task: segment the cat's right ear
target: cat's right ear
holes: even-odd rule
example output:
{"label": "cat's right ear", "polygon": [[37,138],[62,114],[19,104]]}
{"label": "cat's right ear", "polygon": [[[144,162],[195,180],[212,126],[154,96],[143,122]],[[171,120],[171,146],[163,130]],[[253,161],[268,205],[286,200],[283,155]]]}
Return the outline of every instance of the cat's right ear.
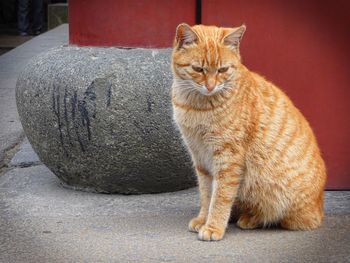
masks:
{"label": "cat's right ear", "polygon": [[223,42],[224,40],[224,44],[228,46],[232,49],[238,49],[243,36],[246,30],[246,26],[244,25],[241,26],[237,28],[236,28],[224,37]]}
{"label": "cat's right ear", "polygon": [[179,24],[176,30],[176,35],[174,45],[175,48],[179,49],[186,45],[190,45],[196,43],[198,40],[198,38],[196,34],[188,24],[184,23],[180,24]]}

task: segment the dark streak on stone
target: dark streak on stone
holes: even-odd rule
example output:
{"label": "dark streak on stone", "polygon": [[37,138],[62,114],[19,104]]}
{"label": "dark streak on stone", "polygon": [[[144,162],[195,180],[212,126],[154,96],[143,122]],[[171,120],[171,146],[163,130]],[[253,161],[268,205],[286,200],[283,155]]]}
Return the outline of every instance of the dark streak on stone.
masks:
{"label": "dark streak on stone", "polygon": [[147,101],[147,111],[150,112],[152,111],[152,101],[149,95],[148,94],[146,99]]}
{"label": "dark streak on stone", "polygon": [[55,90],[54,89],[56,88],[53,88],[52,95],[52,105],[54,113],[56,114],[56,101],[55,94]]}
{"label": "dark streak on stone", "polygon": [[76,90],[71,100],[72,108],[72,118],[74,125],[75,132],[81,149],[84,153],[86,150],[86,146],[83,142],[81,137],[81,133],[79,133],[79,123],[77,117],[77,112],[79,112],[81,120],[81,125],[86,128],[88,140],[91,140],[92,136],[91,135],[91,117],[94,118],[96,117],[96,100],[95,85],[93,81],[89,86],[84,93],[84,96],[82,100],[78,99],[77,92]]}
{"label": "dark streak on stone", "polygon": [[74,94],[71,100],[72,110],[72,119],[74,127],[74,128],[77,138],[79,144],[82,152],[85,152],[85,148],[83,143],[80,137],[78,126],[77,122],[75,121],[76,117],[76,114],[78,102],[77,95],[77,91],[74,91]]}
{"label": "dark streak on stone", "polygon": [[53,101],[53,110],[57,118],[58,127],[59,133],[60,142],[65,152],[66,156],[68,156],[68,153],[66,149],[65,149],[63,136],[62,129],[61,115],[60,108],[60,101],[59,86],[54,86],[53,89],[52,97]]}
{"label": "dark streak on stone", "polygon": [[72,118],[74,121],[75,117],[77,102],[77,93],[78,92],[74,91],[74,94],[71,100],[72,110]]}
{"label": "dark streak on stone", "polygon": [[84,93],[84,99],[83,99],[86,104],[87,101],[91,102],[93,109],[91,117],[92,116],[94,119],[96,116],[96,97],[95,86],[95,82],[92,82]]}
{"label": "dark streak on stone", "polygon": [[144,125],[140,125],[137,121],[134,120],[133,122],[134,126],[138,128],[142,133],[144,135],[148,135],[150,134],[150,130],[145,126]]}
{"label": "dark streak on stone", "polygon": [[81,115],[82,120],[82,124],[85,128],[86,125],[88,135],[88,139],[91,140],[91,131],[90,122],[89,113],[86,107],[86,102],[84,101],[79,101],[78,104],[78,108]]}
{"label": "dark streak on stone", "polygon": [[68,114],[67,101],[68,97],[68,93],[66,88],[65,87],[64,100],[64,118],[65,118],[67,134],[70,145],[72,145],[73,147],[73,145],[70,133],[70,128]]}
{"label": "dark streak on stone", "polygon": [[[93,81],[89,86],[84,93],[84,97],[82,101],[78,100],[78,109],[80,113],[82,120],[82,125],[87,128],[88,140],[91,140],[91,125],[90,116],[95,119],[96,115],[96,101],[95,84]],[[89,111],[89,108],[92,112],[92,115]]]}
{"label": "dark streak on stone", "polygon": [[106,98],[107,102],[106,103],[107,107],[109,107],[111,103],[112,88],[112,84],[110,83],[108,83],[107,94]]}

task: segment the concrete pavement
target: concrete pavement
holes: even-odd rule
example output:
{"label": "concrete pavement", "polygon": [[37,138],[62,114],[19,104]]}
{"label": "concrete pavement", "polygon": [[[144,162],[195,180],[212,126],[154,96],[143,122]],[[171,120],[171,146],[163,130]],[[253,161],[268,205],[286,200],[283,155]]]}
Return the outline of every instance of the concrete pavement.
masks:
{"label": "concrete pavement", "polygon": [[15,168],[0,177],[0,262],[280,262],[350,262],[350,192],[326,192],[326,216],[323,226],[319,229],[308,232],[296,232],[279,229],[251,230],[241,230],[231,223],[224,239],[219,242],[205,242],[197,240],[196,234],[187,231],[187,223],[198,211],[198,194],[195,188],[183,191],[163,194],[143,195],[110,195],[87,193],[64,188],[56,177],[43,164],[25,168]]}

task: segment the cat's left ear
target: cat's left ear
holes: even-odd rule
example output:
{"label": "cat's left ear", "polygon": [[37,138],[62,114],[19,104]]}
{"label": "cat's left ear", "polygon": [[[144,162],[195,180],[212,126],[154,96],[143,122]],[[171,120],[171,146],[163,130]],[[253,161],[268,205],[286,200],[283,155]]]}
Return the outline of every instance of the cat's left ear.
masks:
{"label": "cat's left ear", "polygon": [[186,45],[190,45],[197,42],[198,40],[198,38],[196,34],[188,24],[183,23],[179,25],[178,26],[176,30],[176,34],[174,46],[175,46],[179,49],[184,46]]}
{"label": "cat's left ear", "polygon": [[245,31],[246,31],[246,26],[244,25],[241,26],[235,29],[226,35],[223,39],[223,43],[228,46],[232,49],[238,49],[240,43]]}

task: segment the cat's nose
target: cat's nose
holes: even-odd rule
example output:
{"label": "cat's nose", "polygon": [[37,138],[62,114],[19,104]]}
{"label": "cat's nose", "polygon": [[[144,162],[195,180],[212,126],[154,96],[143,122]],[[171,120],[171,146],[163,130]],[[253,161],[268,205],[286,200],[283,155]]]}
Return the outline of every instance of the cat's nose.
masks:
{"label": "cat's nose", "polygon": [[206,87],[209,92],[211,92],[216,87],[216,83],[215,80],[210,80],[206,83]]}
{"label": "cat's nose", "polygon": [[210,92],[213,90],[214,90],[214,89],[216,85],[214,84],[212,85],[206,85],[207,90]]}

